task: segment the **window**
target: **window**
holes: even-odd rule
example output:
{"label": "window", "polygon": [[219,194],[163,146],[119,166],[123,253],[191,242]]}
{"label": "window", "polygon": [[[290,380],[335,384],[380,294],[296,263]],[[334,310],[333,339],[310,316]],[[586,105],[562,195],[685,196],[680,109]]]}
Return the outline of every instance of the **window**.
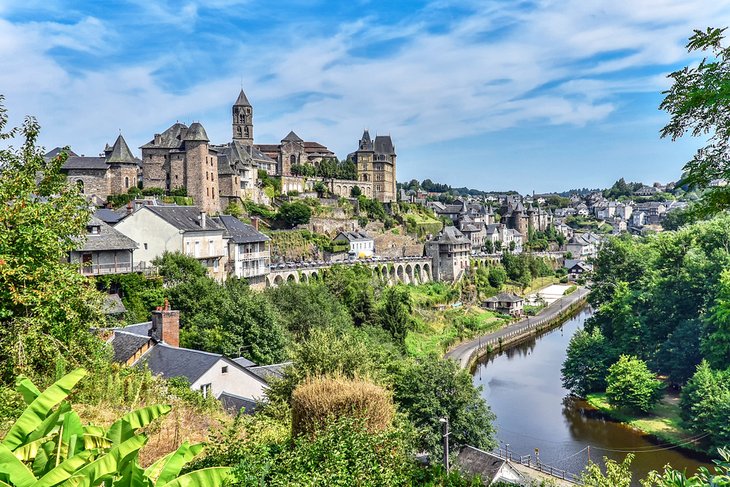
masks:
{"label": "window", "polygon": [[200,389],[202,394],[204,398],[207,398],[211,392],[211,388],[212,384],[208,383],[209,384],[205,384],[201,385]]}
{"label": "window", "polygon": [[213,240],[209,240],[208,245],[208,254],[212,256],[213,254],[214,256],[215,250],[214,242]]}
{"label": "window", "polygon": [[191,253],[190,246],[190,242],[188,242],[190,241],[186,242],[186,254],[190,255]]}
{"label": "window", "polygon": [[144,249],[147,250],[148,250],[148,243],[144,243]]}
{"label": "window", "polygon": [[127,177],[125,177],[125,188],[128,189],[129,187],[129,178]]}
{"label": "window", "polygon": [[221,373],[226,374],[228,373],[228,366],[223,366],[221,370]]}
{"label": "window", "polygon": [[200,241],[195,241],[194,248],[194,255],[196,258],[200,256]]}
{"label": "window", "polygon": [[291,155],[290,158],[290,163],[292,164],[296,164],[296,157],[295,155]]}
{"label": "window", "polygon": [[218,271],[219,265],[219,261],[218,259],[214,259],[213,262],[213,269],[216,273]]}

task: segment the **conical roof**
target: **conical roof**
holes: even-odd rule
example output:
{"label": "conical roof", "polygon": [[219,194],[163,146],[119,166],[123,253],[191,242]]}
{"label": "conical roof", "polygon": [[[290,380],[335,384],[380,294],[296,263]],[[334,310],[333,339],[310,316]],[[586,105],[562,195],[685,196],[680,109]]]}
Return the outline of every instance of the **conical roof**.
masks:
{"label": "conical roof", "polygon": [[242,88],[241,90],[236,101],[233,106],[247,106],[251,107],[251,105],[246,96]]}
{"label": "conical roof", "polygon": [[111,149],[111,151],[106,158],[106,163],[113,164],[128,163],[132,164],[136,163],[135,157],[133,155],[122,135],[120,134]]}
{"label": "conical roof", "polygon": [[202,125],[198,122],[193,122],[187,131],[184,138],[185,141],[201,141],[208,142],[209,139],[205,130]]}
{"label": "conical roof", "polygon": [[292,131],[290,131],[290,133],[281,141],[286,141],[301,142],[303,141],[299,136]]}

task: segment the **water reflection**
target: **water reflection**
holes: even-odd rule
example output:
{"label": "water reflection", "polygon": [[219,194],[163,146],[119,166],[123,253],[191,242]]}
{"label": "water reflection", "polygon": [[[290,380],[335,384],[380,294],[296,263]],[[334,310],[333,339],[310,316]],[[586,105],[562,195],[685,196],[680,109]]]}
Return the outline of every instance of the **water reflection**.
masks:
{"label": "water reflection", "polygon": [[510,451],[520,455],[534,454],[535,448],[539,448],[541,461],[574,472],[580,472],[587,462],[589,444],[591,457],[595,462],[604,456],[620,460],[625,456],[625,451],[632,450],[637,451],[633,466],[636,476],[645,476],[649,470],[660,470],[669,462],[676,468],[692,472],[704,462],[672,449],[663,449],[667,445],[657,445],[628,427],[587,414],[585,402],[568,394],[561,384],[560,371],[570,337],[592,313],[585,310],[559,328],[525,341],[503,353],[489,357],[477,365],[474,374],[474,383],[483,387],[483,395],[497,416],[496,424],[500,442],[510,445]]}

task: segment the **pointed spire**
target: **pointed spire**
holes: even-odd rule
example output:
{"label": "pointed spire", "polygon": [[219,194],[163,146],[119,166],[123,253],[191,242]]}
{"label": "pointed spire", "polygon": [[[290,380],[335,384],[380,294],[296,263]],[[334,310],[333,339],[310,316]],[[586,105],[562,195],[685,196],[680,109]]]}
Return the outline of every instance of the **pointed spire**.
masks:
{"label": "pointed spire", "polygon": [[250,107],[252,106],[248,100],[243,90],[244,89],[241,89],[237,99],[233,106],[246,106]]}
{"label": "pointed spire", "polygon": [[303,141],[297,134],[292,131],[290,131],[290,133],[281,141],[288,141],[301,142]]}
{"label": "pointed spire", "polygon": [[133,155],[122,135],[120,134],[113,145],[111,149],[107,154],[106,158],[106,162],[111,164],[126,163],[136,163],[135,157]]}

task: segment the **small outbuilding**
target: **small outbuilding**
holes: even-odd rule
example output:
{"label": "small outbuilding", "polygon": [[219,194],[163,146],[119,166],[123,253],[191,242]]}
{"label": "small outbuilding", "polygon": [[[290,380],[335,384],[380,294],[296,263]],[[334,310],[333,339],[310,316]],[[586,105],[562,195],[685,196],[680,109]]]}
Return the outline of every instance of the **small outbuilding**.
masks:
{"label": "small outbuilding", "polygon": [[488,452],[469,446],[465,446],[460,451],[456,458],[455,467],[462,472],[468,475],[480,477],[484,485],[504,484],[517,486],[526,485],[528,480],[510,462]]}
{"label": "small outbuilding", "polygon": [[513,293],[507,293],[503,292],[487,299],[482,304],[483,308],[514,316],[520,316],[523,314],[524,304],[524,299],[521,297]]}
{"label": "small outbuilding", "polygon": [[351,232],[340,232],[332,241],[336,243],[345,243],[349,244],[349,254],[358,258],[368,258],[374,256],[374,239],[365,232],[357,231]]}

